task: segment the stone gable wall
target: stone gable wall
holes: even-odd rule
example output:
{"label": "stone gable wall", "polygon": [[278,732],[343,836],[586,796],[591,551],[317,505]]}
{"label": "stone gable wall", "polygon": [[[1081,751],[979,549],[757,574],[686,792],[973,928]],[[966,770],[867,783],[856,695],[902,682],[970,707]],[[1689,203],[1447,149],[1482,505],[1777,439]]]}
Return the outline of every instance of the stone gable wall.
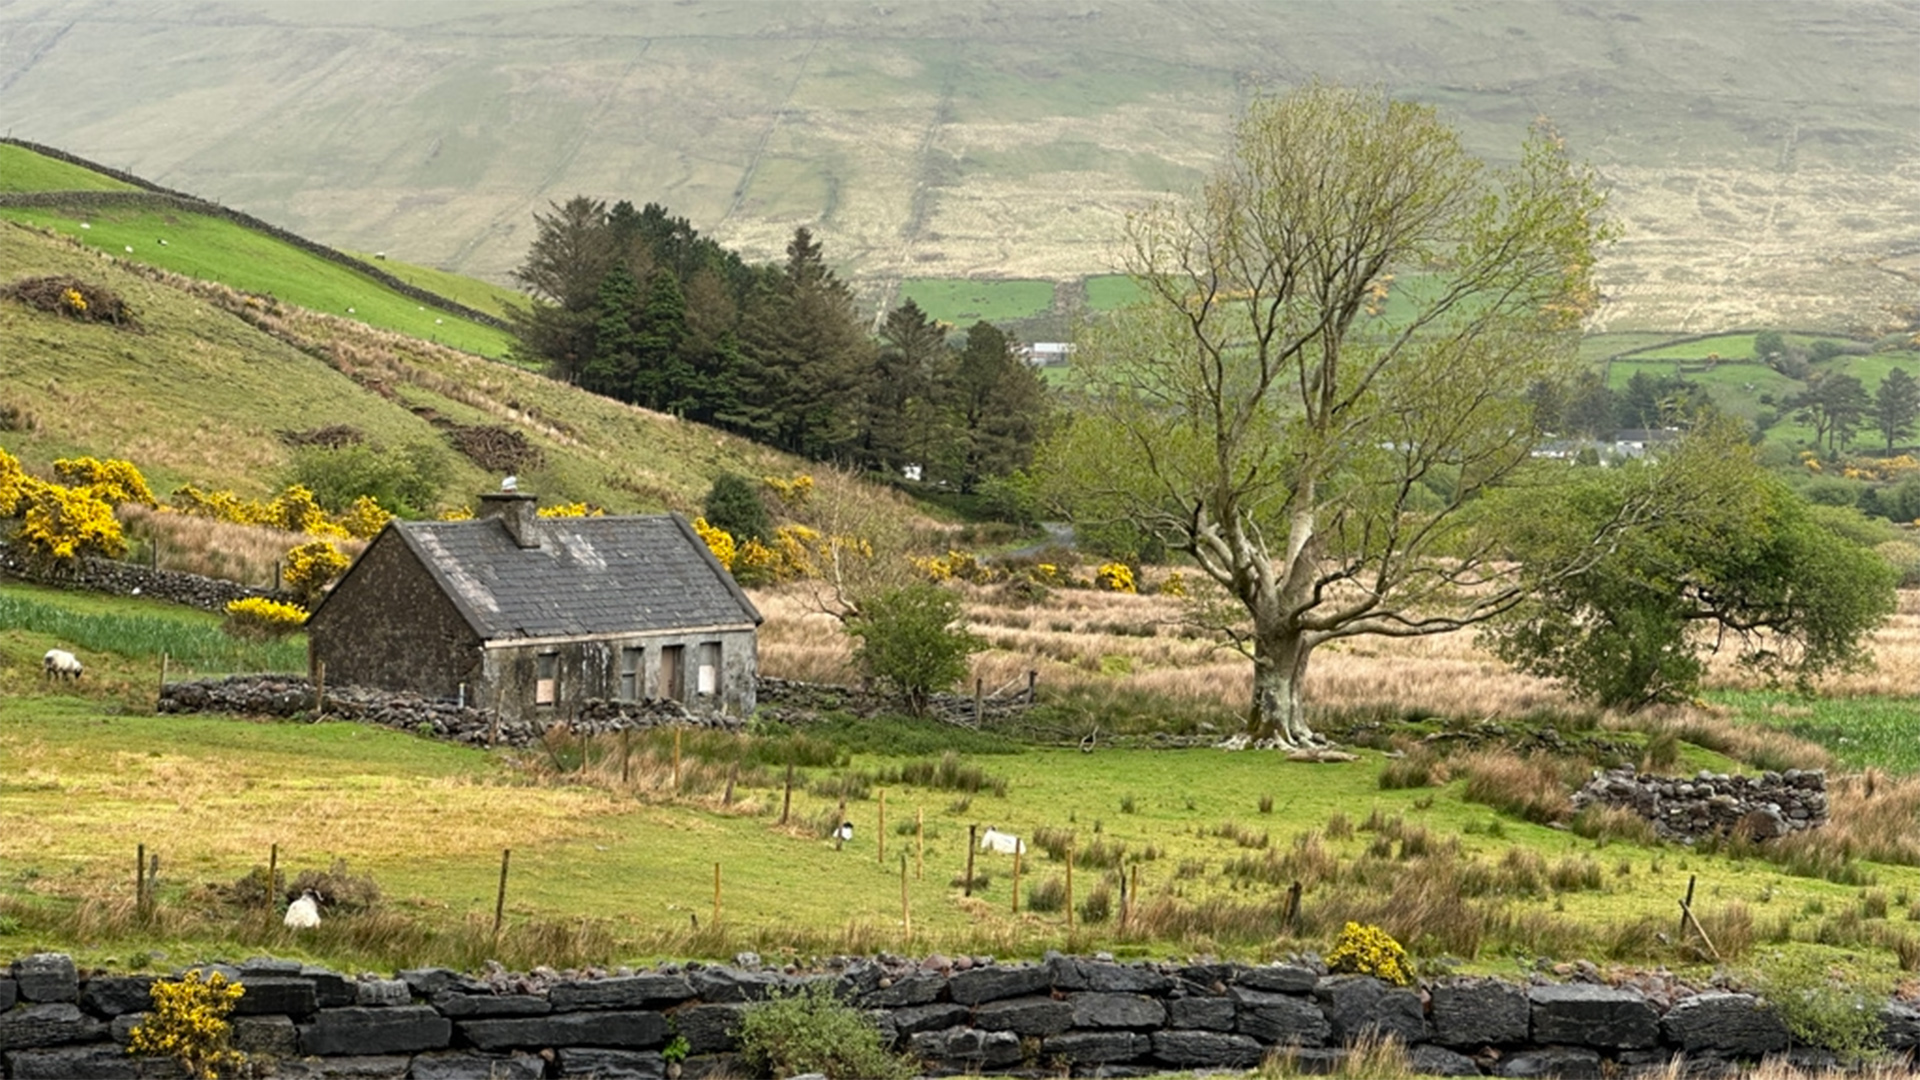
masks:
{"label": "stone gable wall", "polygon": [[[1372,1033],[1403,1038],[1418,1069],[1433,1075],[1608,1077],[1660,1073],[1674,1055],[1686,1056],[1688,1076],[1733,1075],[1732,1064],[1788,1050],[1788,1030],[1766,1003],[1746,994],[1713,991],[1664,1000],[1627,987],[1457,978],[1401,989],[1364,976],[1328,975],[1315,964],[1133,963],[1054,954],[1039,963],[882,957],[835,960],[817,974],[775,970],[744,954],[740,966],[678,964],[592,975],[491,971],[478,977],[433,967],[358,978],[275,958],[209,965],[248,987],[233,1018],[237,1044],[283,1077],[430,1078],[666,1077],[665,1047],[676,1037],[687,1041],[684,1077],[748,1076],[735,1035],[743,1009],[772,995],[821,980],[872,1018],[894,1050],[913,1056],[927,1075],[1140,1076],[1169,1071],[1248,1068],[1287,1046],[1314,1072],[1334,1067],[1351,1041]],[[41,954],[16,960],[0,977],[0,1071],[10,1078],[178,1076],[170,1064],[128,1058],[124,1048],[150,1002],[151,974],[80,974],[65,954]],[[1888,1049],[1904,1053],[1920,1042],[1920,1013],[1898,1001],[1883,1007]],[[1832,1058],[1801,1047],[1795,1059],[1815,1065]]]}

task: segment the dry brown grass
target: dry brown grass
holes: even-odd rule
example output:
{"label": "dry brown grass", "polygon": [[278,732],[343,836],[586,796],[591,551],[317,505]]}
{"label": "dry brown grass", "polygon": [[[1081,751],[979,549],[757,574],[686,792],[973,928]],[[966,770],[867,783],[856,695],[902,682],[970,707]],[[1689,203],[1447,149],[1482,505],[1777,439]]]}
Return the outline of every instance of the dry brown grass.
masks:
{"label": "dry brown grass", "polygon": [[[268,527],[243,525],[164,510],[151,510],[136,504],[126,504],[117,512],[128,535],[148,545],[158,567],[269,588],[276,582],[276,566],[284,560],[287,550],[312,541],[311,536]],[[334,540],[335,547],[354,558],[367,544],[359,540]]]}

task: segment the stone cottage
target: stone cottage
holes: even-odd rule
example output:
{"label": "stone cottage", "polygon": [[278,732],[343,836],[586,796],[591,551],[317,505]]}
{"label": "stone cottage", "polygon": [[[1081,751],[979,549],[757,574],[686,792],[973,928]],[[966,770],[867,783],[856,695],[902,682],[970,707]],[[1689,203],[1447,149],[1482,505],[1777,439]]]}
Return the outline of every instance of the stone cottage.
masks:
{"label": "stone cottage", "polygon": [[310,663],[329,685],[358,685],[465,701],[515,721],[566,720],[588,699],[639,701],[672,698],[697,711],[746,715],[754,709],[757,672],[756,629],[763,618],[685,519],[676,514],[542,519],[531,494],[505,491],[481,496],[481,512],[471,521],[392,522],[372,541],[309,619]]}

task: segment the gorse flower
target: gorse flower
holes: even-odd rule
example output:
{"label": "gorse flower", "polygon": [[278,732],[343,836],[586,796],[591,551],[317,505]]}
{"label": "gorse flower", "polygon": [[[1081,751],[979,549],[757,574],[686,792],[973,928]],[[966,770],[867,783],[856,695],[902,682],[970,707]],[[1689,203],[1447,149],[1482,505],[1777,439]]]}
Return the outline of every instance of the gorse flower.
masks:
{"label": "gorse flower", "polygon": [[235,1074],[246,1064],[246,1055],[231,1046],[231,1026],[226,1019],[246,990],[217,971],[203,977],[199,968],[187,972],[179,981],[155,983],[151,989],[153,1007],[145,1020],[131,1031],[128,1054],[171,1057],[199,1080],[213,1080],[223,1074]]}
{"label": "gorse flower", "polygon": [[1389,934],[1377,926],[1348,921],[1333,947],[1323,959],[1330,970],[1335,972],[1365,974],[1396,985],[1411,985],[1415,978],[1405,949]]}

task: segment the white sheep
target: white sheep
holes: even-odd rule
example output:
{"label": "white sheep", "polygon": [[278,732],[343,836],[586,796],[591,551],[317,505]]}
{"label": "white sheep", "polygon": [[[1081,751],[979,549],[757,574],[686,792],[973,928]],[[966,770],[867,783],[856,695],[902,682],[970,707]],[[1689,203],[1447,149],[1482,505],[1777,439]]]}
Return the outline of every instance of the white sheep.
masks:
{"label": "white sheep", "polygon": [[315,928],[321,923],[318,905],[319,897],[314,890],[308,889],[297,899],[290,903],[283,922],[286,927],[294,929],[304,929]]}
{"label": "white sheep", "polygon": [[1005,854],[1025,854],[1027,848],[1025,843],[1016,835],[999,831],[992,826],[988,826],[980,837],[980,849]]}
{"label": "white sheep", "polygon": [[43,662],[44,672],[47,678],[79,679],[83,671],[83,666],[77,657],[69,651],[58,649],[51,649],[45,655]]}

